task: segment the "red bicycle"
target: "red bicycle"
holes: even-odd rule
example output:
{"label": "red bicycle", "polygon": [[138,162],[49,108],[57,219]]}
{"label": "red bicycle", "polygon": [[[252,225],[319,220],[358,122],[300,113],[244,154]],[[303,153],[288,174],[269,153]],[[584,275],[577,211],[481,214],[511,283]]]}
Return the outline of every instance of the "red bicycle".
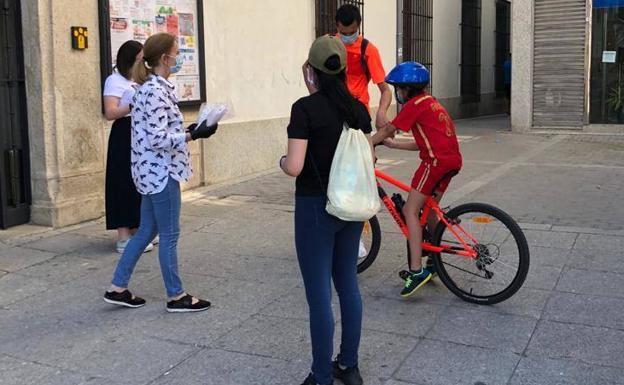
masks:
{"label": "red bicycle", "polygon": [[[481,304],[495,304],[508,299],[520,289],[528,274],[530,259],[529,247],[524,234],[513,218],[501,210],[488,204],[476,203],[463,204],[452,209],[442,209],[433,197],[428,197],[421,213],[420,221],[424,229],[422,247],[424,256],[429,258],[428,263],[449,290],[465,301]],[[376,169],[379,197],[406,238],[409,232],[402,213],[402,207],[405,202],[400,194],[388,195],[381,185],[382,180],[406,192],[410,191],[411,187]],[[376,215],[365,223],[362,239],[364,251],[358,261],[358,274],[369,268],[378,256],[381,243],[381,229]],[[439,220],[435,229],[431,232],[426,227],[427,218],[432,211]],[[406,271],[402,271],[398,274],[404,279]],[[408,244],[407,255],[409,265],[410,252]],[[446,177],[455,175],[456,171]]]}

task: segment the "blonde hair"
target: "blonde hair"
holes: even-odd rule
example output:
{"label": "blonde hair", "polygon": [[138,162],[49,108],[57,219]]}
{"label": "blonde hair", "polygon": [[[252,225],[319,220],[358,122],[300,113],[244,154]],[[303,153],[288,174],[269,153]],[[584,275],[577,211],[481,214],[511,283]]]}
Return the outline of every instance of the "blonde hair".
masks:
{"label": "blonde hair", "polygon": [[149,37],[146,41],[143,47],[143,60],[136,62],[132,69],[132,77],[135,82],[139,84],[145,83],[148,79],[149,75],[153,73],[153,68],[157,67],[163,54],[169,54],[177,39],[173,34],[167,33],[158,33]]}

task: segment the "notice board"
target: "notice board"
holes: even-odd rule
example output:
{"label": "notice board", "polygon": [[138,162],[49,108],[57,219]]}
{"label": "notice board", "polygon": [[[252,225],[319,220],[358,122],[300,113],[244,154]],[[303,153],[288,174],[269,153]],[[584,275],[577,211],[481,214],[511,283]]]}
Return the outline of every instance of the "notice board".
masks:
{"label": "notice board", "polygon": [[136,40],[144,44],[148,37],[156,33],[165,32],[174,34],[178,39],[180,54],[183,60],[182,69],[176,74],[171,76],[170,81],[175,85],[181,105],[198,105],[205,100],[204,44],[203,35],[203,8],[201,0],[99,0],[102,67],[102,84],[113,69],[118,49],[125,42],[129,40]]}

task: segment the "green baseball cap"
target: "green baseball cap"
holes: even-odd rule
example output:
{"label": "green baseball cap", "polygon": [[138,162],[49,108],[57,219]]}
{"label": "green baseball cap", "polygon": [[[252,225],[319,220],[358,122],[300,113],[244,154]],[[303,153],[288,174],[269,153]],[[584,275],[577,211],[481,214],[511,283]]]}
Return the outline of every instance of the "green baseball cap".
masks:
{"label": "green baseball cap", "polygon": [[[347,54],[345,46],[340,39],[334,36],[326,35],[318,38],[313,42],[309,52],[308,61],[311,66],[329,75],[335,75],[341,72],[347,66]],[[339,56],[340,62],[340,69],[330,69],[325,66],[327,59],[335,55]]]}

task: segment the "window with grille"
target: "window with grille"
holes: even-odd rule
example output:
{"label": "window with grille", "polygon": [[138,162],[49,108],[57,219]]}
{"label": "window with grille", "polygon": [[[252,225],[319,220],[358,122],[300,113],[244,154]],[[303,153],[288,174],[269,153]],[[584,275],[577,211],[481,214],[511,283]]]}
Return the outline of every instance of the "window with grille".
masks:
{"label": "window with grille", "polygon": [[328,34],[337,34],[335,17],[337,9],[344,4],[351,4],[358,7],[362,16],[362,22],[359,33],[364,34],[364,0],[315,0],[315,20],[316,38]]}
{"label": "window with grille", "polygon": [[510,49],[510,37],[511,5],[509,1],[505,0],[497,0],[496,5],[496,29],[495,33],[496,39],[495,56],[496,54],[495,73],[495,88],[497,97],[501,97],[505,96],[505,79],[504,64],[509,57]]}
{"label": "window with grille", "polygon": [[461,40],[461,97],[463,103],[477,102],[480,101],[481,71],[481,0],[462,0]]}
{"label": "window with grille", "polygon": [[433,60],[433,0],[403,0],[402,13],[403,28],[402,57],[402,61],[416,61],[426,66],[432,74]]}

